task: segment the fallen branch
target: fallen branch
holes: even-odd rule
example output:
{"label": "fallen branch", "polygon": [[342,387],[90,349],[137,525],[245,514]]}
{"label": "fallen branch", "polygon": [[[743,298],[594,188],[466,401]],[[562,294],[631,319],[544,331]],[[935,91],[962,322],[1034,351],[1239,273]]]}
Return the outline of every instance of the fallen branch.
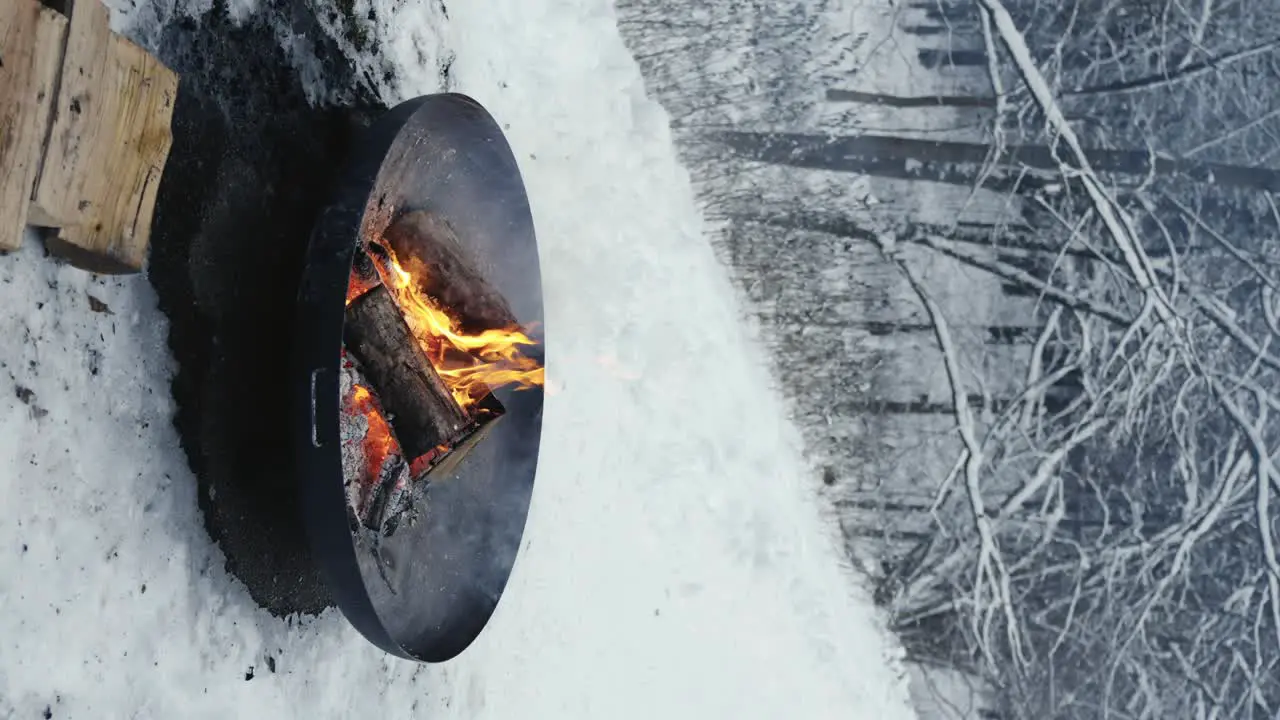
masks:
{"label": "fallen branch", "polygon": [[1155,311],[1164,325],[1177,324],[1177,318],[1171,303],[1164,292],[1158,285],[1149,259],[1135,236],[1132,224],[1118,204],[1105,191],[1090,162],[1089,156],[1066,119],[1041,71],[1037,67],[1025,40],[1008,11],[1000,0],[979,0],[980,4],[989,14],[997,32],[1012,57],[1015,67],[1043,113],[1050,128],[1068,147],[1075,158],[1075,168],[1061,162],[1062,168],[1069,176],[1073,171],[1079,174],[1090,200],[1143,292],[1152,296],[1156,301]]}
{"label": "fallen branch", "polygon": [[[985,584],[989,582],[1005,617],[1005,629],[1010,648],[1017,659],[1025,664],[1017,617],[1014,611],[1010,580],[996,542],[992,519],[985,506],[981,488],[980,474],[984,459],[984,452],[978,440],[974,420],[963,385],[957,350],[951,337],[948,324],[942,311],[904,261],[894,260],[924,306],[925,311],[933,324],[936,338],[943,356],[945,370],[952,393],[957,430],[964,448],[964,488],[979,540],[978,574],[973,588],[975,608],[983,606],[980,599]],[[982,649],[989,665],[996,668],[996,660],[990,648],[983,642]],[[982,637],[986,634],[978,625],[978,618],[975,614],[973,630],[976,636]]]}

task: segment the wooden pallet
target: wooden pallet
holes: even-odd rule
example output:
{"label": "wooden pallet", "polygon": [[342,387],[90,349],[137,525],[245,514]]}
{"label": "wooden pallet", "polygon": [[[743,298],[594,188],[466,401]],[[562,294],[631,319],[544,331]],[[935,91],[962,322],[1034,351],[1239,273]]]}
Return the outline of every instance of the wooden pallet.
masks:
{"label": "wooden pallet", "polygon": [[178,83],[176,75],[135,44],[109,30],[109,11],[97,0],[68,0],[67,16],[45,6],[38,0],[0,0],[0,252],[18,248],[26,225],[53,228],[46,235],[46,247],[75,266],[98,273],[140,272],[146,259],[158,186],[172,144],[171,121]]}

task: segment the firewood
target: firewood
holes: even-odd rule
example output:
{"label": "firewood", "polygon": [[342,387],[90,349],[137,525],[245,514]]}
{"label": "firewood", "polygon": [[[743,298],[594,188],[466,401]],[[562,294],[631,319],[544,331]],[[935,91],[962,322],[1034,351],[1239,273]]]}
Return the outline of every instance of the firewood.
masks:
{"label": "firewood", "polygon": [[28,215],[28,208],[44,143],[44,138],[59,72],[68,23],[65,17],[33,0],[4,0],[0,5],[0,252],[19,248]]}
{"label": "firewood", "polygon": [[145,262],[160,179],[172,145],[171,121],[179,83],[176,75],[137,45],[108,29],[109,13],[99,0],[76,0],[71,3],[69,30],[44,154],[37,173],[30,211],[30,223],[60,229],[45,242],[49,250],[81,268],[95,272],[118,273],[139,272]]}
{"label": "firewood", "polygon": [[416,210],[401,215],[383,232],[383,238],[405,270],[420,283],[421,290],[455,313],[463,332],[474,333],[517,326],[517,321],[506,300],[467,259],[463,242],[445,219],[432,212]]}
{"label": "firewood", "polygon": [[460,436],[469,423],[469,419],[432,366],[387,289],[381,285],[364,293],[346,308],[344,338],[347,352],[359,363],[362,372],[379,399],[406,458],[417,458],[439,445],[451,443]]}

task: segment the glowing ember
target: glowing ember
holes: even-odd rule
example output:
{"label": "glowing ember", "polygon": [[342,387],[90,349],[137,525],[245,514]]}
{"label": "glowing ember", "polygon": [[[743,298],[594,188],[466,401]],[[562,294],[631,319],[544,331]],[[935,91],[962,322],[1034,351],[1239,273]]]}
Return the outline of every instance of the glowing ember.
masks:
{"label": "glowing ember", "polygon": [[362,451],[366,462],[365,475],[370,481],[377,481],[387,458],[400,452],[398,444],[388,423],[377,406],[374,396],[369,389],[362,385],[353,385],[351,406],[354,411],[365,416],[368,423],[368,429],[362,441]]}
{"label": "glowing ember", "polygon": [[378,244],[379,253],[371,255],[386,287],[391,291],[411,330],[421,344],[432,364],[460,407],[468,409],[498,387],[516,385],[520,390],[544,385],[544,368],[535,360],[522,354],[521,348],[538,344],[517,328],[495,329],[467,335],[460,331],[459,322],[433,299],[420,290],[421,285],[401,265],[390,248]]}
{"label": "glowing ember", "polygon": [[410,466],[410,473],[415,477],[420,475],[428,469],[452,449],[447,445],[442,445],[437,446],[427,453],[413,461]]}

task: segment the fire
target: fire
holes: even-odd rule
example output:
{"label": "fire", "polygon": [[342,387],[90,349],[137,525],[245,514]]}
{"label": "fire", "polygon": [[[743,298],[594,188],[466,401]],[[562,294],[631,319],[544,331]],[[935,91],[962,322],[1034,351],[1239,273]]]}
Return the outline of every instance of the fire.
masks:
{"label": "fire", "polygon": [[366,460],[366,476],[372,481],[376,481],[380,474],[385,460],[392,455],[399,452],[398,444],[387,421],[377,406],[371,391],[362,385],[353,385],[352,406],[355,411],[364,415],[368,423],[368,430],[364,437],[362,444],[363,455]]}
{"label": "fire", "polygon": [[413,333],[418,338],[436,370],[460,406],[466,409],[483,399],[492,389],[513,384],[522,389],[544,385],[544,367],[535,360],[522,354],[521,348],[538,344],[518,328],[487,330],[477,334],[465,334],[460,331],[458,322],[432,298],[421,291],[420,286],[398,261],[390,248],[379,244],[383,257],[374,257],[384,283],[393,294]]}

